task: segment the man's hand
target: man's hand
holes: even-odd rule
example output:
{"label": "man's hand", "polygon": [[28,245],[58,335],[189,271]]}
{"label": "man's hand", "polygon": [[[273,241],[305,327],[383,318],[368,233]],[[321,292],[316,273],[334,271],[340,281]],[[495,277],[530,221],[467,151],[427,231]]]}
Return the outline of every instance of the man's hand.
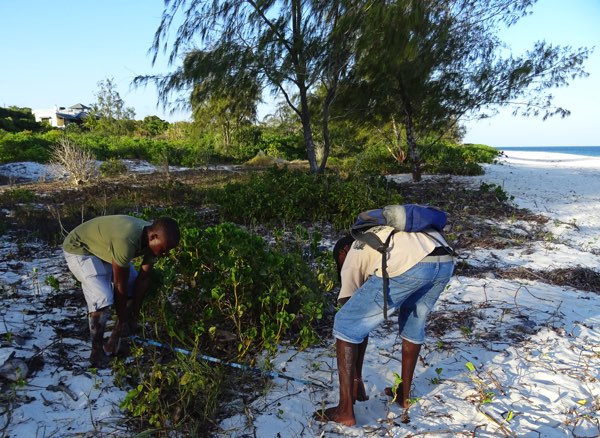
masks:
{"label": "man's hand", "polygon": [[[134,286],[133,295],[130,308],[130,317],[137,321],[144,298],[150,286],[151,280],[151,273],[153,268],[153,264],[143,263],[140,268]],[[133,325],[131,329],[134,329]]]}
{"label": "man's hand", "polygon": [[104,347],[106,353],[109,354],[116,355],[121,353],[126,354],[128,350],[128,342],[130,334],[131,334],[130,321],[120,322],[122,321],[118,320],[113,329],[111,335],[109,339]]}

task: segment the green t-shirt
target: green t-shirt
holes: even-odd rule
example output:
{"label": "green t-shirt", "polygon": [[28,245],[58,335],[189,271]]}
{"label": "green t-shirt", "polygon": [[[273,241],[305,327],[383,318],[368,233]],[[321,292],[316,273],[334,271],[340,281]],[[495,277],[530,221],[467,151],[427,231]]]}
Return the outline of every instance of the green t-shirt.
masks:
{"label": "green t-shirt", "polygon": [[94,255],[106,262],[110,263],[114,260],[120,267],[127,267],[135,257],[144,256],[146,261],[152,263],[155,258],[148,248],[142,248],[142,236],[144,228],[152,223],[135,217],[124,215],[98,216],[79,225],[68,234],[63,244],[63,248],[66,252],[77,255]]}

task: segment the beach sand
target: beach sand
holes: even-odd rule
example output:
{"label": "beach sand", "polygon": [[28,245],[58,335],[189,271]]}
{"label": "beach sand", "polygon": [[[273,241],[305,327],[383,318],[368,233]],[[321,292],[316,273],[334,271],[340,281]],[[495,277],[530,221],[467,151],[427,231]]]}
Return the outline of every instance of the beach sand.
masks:
{"label": "beach sand", "polygon": [[[400,373],[400,341],[394,328],[377,330],[372,334],[366,356],[363,377],[370,400],[355,403],[356,426],[346,427],[331,423],[321,424],[312,419],[312,413],[322,406],[332,406],[338,402],[334,339],[329,345],[300,352],[284,348],[271,362],[274,370],[296,378],[330,386],[330,390],[296,381],[273,379],[266,393],[244,407],[242,399],[229,406],[238,412],[220,423],[220,437],[397,437],[418,436],[453,437],[458,436],[591,437],[600,435],[600,294],[551,285],[541,281],[497,278],[492,271],[485,278],[454,277],[429,319],[427,340],[414,376],[414,404],[409,411],[410,423],[401,423],[402,410],[388,400],[382,390],[394,382],[396,372]],[[485,166],[486,174],[478,177],[451,177],[477,187],[483,182],[497,185],[514,198],[514,204],[551,218],[547,225],[552,237],[543,242],[530,242],[504,250],[478,249],[463,255],[471,266],[524,267],[540,270],[581,267],[600,271],[600,159],[567,155],[512,151],[495,164]],[[14,396],[36,398],[0,414],[0,430],[6,436],[80,436],[86,434],[123,436],[125,431],[117,425],[122,416],[117,405],[126,392],[115,388],[109,371],[75,374],[73,370],[46,364]],[[44,249],[37,260],[10,260],[7,254],[19,254],[16,245],[5,236],[0,239],[0,286],[6,293],[0,315],[6,331],[28,333],[19,347],[3,346],[0,350],[0,365],[14,352],[19,356],[31,355],[55,341],[55,329],[68,313],[82,313],[84,309],[64,307],[49,315],[36,314],[42,295],[53,293],[43,280],[49,274],[62,280],[68,275],[59,249]],[[76,401],[66,393],[46,391],[47,385],[65,381],[78,397]],[[85,363],[88,346],[83,342],[66,337],[59,341],[78,345],[82,355],[71,360]],[[515,227],[515,223],[508,221],[496,226]]]}
{"label": "beach sand", "polygon": [[[483,279],[455,277],[430,317],[427,342],[423,347],[413,383],[416,402],[409,411],[410,424],[400,423],[402,411],[383,394],[383,388],[391,385],[400,369],[401,341],[393,330],[378,329],[370,338],[362,376],[371,399],[355,405],[356,427],[345,427],[333,423],[321,424],[310,418],[317,407],[336,405],[338,400],[334,339],[330,348],[283,352],[273,364],[293,376],[317,379],[333,386],[332,392],[276,379],[268,394],[250,405],[251,416],[238,415],[222,423],[223,436],[342,436],[363,437],[382,436],[401,437],[422,435],[441,437],[471,436],[590,437],[600,436],[600,296],[596,293],[549,285],[539,281],[498,279],[491,275]],[[514,199],[514,204],[551,218],[547,226],[554,239],[505,250],[478,250],[466,255],[468,263],[476,266],[521,267],[545,269],[584,267],[600,271],[600,158],[578,157],[573,155],[514,151],[485,168],[485,175],[476,177],[452,177],[478,188],[482,182],[498,185]]]}
{"label": "beach sand", "polygon": [[514,197],[516,205],[542,214],[553,220],[549,229],[555,234],[575,245],[581,245],[584,249],[600,251],[600,214],[598,210],[600,203],[600,158],[553,153],[528,152],[510,151],[506,157],[499,160],[499,165],[485,165],[485,175],[474,179],[497,184]]}

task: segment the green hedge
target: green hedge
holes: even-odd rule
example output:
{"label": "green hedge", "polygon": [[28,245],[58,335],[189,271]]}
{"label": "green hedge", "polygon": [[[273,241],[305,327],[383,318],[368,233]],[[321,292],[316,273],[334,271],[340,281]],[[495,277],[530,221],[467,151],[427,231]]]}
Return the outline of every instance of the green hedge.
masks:
{"label": "green hedge", "polygon": [[37,134],[30,131],[25,131],[14,133],[9,133],[5,131],[0,131],[0,163],[27,161],[31,161],[43,163],[47,162],[50,156],[51,145],[56,141],[50,133],[42,134]]}
{"label": "green hedge", "polygon": [[371,208],[377,208],[382,205],[400,203],[401,199],[399,194],[389,191],[385,179],[376,177],[354,176],[344,179],[334,174],[314,175],[307,172],[274,167],[266,171],[252,174],[248,180],[231,183],[220,189],[212,189],[207,196],[208,200],[219,205],[222,219],[242,224],[259,224],[286,225],[304,222],[330,222],[338,229],[347,229],[360,211]]}

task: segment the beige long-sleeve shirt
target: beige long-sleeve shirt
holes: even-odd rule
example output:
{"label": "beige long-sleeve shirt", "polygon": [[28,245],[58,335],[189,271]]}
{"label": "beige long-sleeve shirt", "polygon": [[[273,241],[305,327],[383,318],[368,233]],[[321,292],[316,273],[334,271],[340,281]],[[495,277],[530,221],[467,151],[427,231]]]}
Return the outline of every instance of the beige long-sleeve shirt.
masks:
{"label": "beige long-sleeve shirt", "polygon": [[[440,244],[424,233],[412,232],[396,232],[391,239],[387,256],[387,269],[388,277],[394,277],[406,272],[434,250]],[[341,272],[341,287],[338,299],[349,297],[372,275],[382,276],[381,268],[382,262],[382,254],[365,243],[357,240],[353,244],[346,257]],[[390,227],[383,226],[370,229],[384,242],[394,229]],[[442,235],[434,231],[427,231],[427,233],[436,238],[445,245],[447,245]]]}

